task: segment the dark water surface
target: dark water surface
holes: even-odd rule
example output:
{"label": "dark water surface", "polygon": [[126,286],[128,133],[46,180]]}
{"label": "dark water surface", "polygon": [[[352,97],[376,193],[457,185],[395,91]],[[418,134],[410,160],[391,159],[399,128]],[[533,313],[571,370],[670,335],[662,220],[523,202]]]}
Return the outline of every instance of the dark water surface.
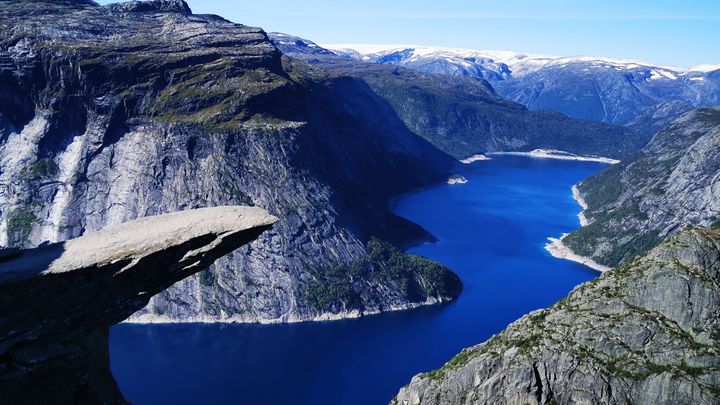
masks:
{"label": "dark water surface", "polygon": [[451,267],[463,279],[464,291],[456,302],[444,306],[384,314],[360,319],[331,322],[281,325],[120,325],[111,330],[111,358],[112,370],[126,398],[134,404],[212,404],[216,403],[251,404],[386,404],[414,374],[437,368],[463,348],[481,342],[527,312],[549,305],[566,295],[575,285],[597,276],[596,272],[577,264],[553,258],[542,249],[548,236],[557,236],[577,227],[578,206],[571,197],[570,186],[605,166],[599,163],[535,159],[523,157],[499,157],[469,165],[463,174],[470,182],[462,185],[440,185],[403,198],[394,205],[395,212],[420,224],[438,237],[439,243],[417,246],[411,250]]}

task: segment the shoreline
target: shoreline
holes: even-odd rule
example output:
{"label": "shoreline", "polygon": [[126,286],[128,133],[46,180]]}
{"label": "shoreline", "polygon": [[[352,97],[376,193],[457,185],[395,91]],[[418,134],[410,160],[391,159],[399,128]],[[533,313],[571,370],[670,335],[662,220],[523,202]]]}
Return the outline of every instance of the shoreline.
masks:
{"label": "shoreline", "polygon": [[468,181],[464,176],[458,175],[452,175],[447,179],[446,183],[449,185],[453,185],[464,184],[468,183]]}
{"label": "shoreline", "polygon": [[[348,319],[355,319],[382,314],[382,313],[416,309],[422,307],[452,303],[455,300],[440,300],[435,297],[430,297],[427,301],[396,305],[392,305],[384,309],[355,310],[336,313],[326,313],[307,318],[302,318],[294,316],[283,316],[272,319],[247,319],[236,317],[221,318],[202,316],[195,316],[181,320],[161,315],[149,314],[143,314],[139,316],[131,316],[120,324],[145,325],[184,324],[207,324],[268,325],[313,322],[327,322]],[[560,238],[547,237],[550,242],[545,245],[545,249],[555,258],[573,261],[581,264],[601,273],[611,270],[612,268],[602,265],[587,257],[581,256],[575,253],[561,241],[568,233],[564,233]],[[586,160],[607,163],[608,158],[586,157],[580,156],[540,155],[535,151],[529,152],[492,152],[487,154],[523,156],[537,158],[547,158],[565,160]],[[428,243],[436,243],[439,239],[423,228],[427,234],[408,240],[400,248],[405,252],[413,247]],[[405,192],[389,199],[387,206],[388,210],[395,215],[393,207],[397,201],[401,199],[436,185],[432,184]],[[580,194],[576,184],[572,188],[573,199],[585,210],[589,207]],[[466,164],[477,161],[492,160],[484,155],[475,155],[459,161]],[[578,215],[581,227],[589,224],[582,211]],[[456,183],[450,183],[450,179],[446,180],[447,184],[463,184],[468,181],[464,179]]]}
{"label": "shoreline", "polygon": [[[585,215],[585,212],[589,207],[584,199],[581,195],[577,184],[572,186],[572,195],[574,200],[582,207],[582,211],[577,214],[581,227],[589,225],[589,221]],[[582,183],[577,183],[580,184]]]}
{"label": "shoreline", "polygon": [[460,160],[458,161],[464,164],[470,164],[474,162],[479,161],[491,160],[492,159],[483,154],[476,154]]}
{"label": "shoreline", "polygon": [[282,316],[278,318],[252,320],[235,317],[231,317],[222,319],[206,316],[196,316],[181,320],[161,315],[149,314],[144,314],[137,317],[133,316],[120,322],[120,324],[141,325],[195,324],[250,325],[268,325],[291,324],[314,322],[329,322],[350,319],[357,319],[372,316],[380,315],[385,313],[409,310],[437,305],[451,304],[455,300],[446,300],[435,297],[428,297],[427,301],[419,302],[413,302],[405,304],[394,304],[384,309],[355,310],[336,313],[327,313],[308,318],[304,318],[289,316]]}
{"label": "shoreline", "polygon": [[619,160],[606,157],[577,155],[565,151],[546,149],[535,149],[529,152],[510,151],[504,152],[489,152],[488,155],[500,155],[521,156],[525,156],[535,158],[566,160],[585,161],[612,164],[616,164],[620,162]]}
{"label": "shoreline", "polygon": [[567,260],[582,264],[598,272],[604,273],[613,269],[607,266],[602,265],[587,257],[576,254],[562,242],[562,239],[569,234],[564,234],[559,238],[547,237],[550,242],[545,245],[545,250],[549,252],[555,258]]}
{"label": "shoreline", "polygon": [[[549,243],[545,244],[544,248],[552,256],[559,259],[567,260],[582,264],[592,269],[602,273],[612,270],[612,267],[606,266],[598,263],[591,258],[577,254],[571,249],[563,243],[563,240],[569,233],[563,233],[560,238],[548,237]],[[589,223],[584,213],[588,209],[588,205],[581,195],[577,184],[571,187],[573,198],[583,210],[577,216],[581,227],[586,227]]]}

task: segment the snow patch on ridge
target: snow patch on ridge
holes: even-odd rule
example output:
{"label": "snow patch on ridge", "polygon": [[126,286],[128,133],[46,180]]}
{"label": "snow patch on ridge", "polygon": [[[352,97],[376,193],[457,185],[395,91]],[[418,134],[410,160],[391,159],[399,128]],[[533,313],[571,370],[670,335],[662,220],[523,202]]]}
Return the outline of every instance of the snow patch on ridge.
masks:
{"label": "snow patch on ridge", "polygon": [[576,63],[589,63],[593,67],[604,67],[613,68],[618,71],[642,68],[653,69],[651,73],[651,80],[664,78],[672,80],[677,79],[678,75],[693,72],[705,73],[720,69],[720,64],[702,64],[691,67],[661,66],[645,61],[629,59],[592,56],[556,56],[509,51],[485,50],[478,50],[459,48],[393,44],[320,44],[324,48],[348,54],[357,54],[362,60],[369,61],[375,58],[401,51],[410,53],[403,61],[410,62],[429,57],[444,58],[449,62],[459,64],[468,63],[465,58],[485,59],[483,65],[488,68],[502,64],[506,65],[511,68],[513,75],[517,77],[534,72],[546,67],[555,66],[561,66]]}

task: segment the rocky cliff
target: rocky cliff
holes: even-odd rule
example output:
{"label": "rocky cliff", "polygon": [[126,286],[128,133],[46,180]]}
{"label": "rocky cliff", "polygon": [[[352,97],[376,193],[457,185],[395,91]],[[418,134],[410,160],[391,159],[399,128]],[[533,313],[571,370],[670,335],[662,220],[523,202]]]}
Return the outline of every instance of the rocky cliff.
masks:
{"label": "rocky cliff", "polygon": [[577,187],[588,208],[584,214],[590,224],[564,237],[563,242],[578,254],[590,257],[597,262],[610,266],[614,266],[654,246],[667,236],[689,225],[714,226],[720,223],[720,200],[717,178],[720,173],[720,108],[704,108],[685,114],[656,135],[651,142],[634,156],[583,181]]}
{"label": "rocky cliff", "polygon": [[270,37],[282,52],[304,60],[327,71],[361,79],[388,102],[407,127],[440,149],[460,159],[479,153],[502,151],[530,151],[536,149],[556,149],[583,155],[595,155],[620,158],[642,147],[649,139],[646,134],[597,122],[579,121],[558,113],[547,111],[530,111],[520,104],[504,99],[498,95],[488,81],[476,77],[444,75],[380,63],[371,63],[338,55],[307,40],[283,34],[275,33]]}
{"label": "rocky cliff", "polygon": [[3,403],[32,404],[124,403],[123,399],[110,372],[107,335],[109,326],[118,323],[145,305],[151,297],[178,281],[204,269],[220,257],[254,240],[278,219],[255,207],[213,207],[148,217],[90,233],[82,237],[28,250],[0,250],[0,391]]}
{"label": "rocky cliff", "polygon": [[[449,270],[412,256],[400,256],[387,241],[397,244],[429,236],[421,228],[388,212],[389,198],[447,178],[455,161],[407,129],[389,105],[360,80],[329,75],[281,55],[261,29],[235,24],[213,15],[194,15],[183,1],[132,2],[102,7],[90,1],[4,1],[0,2],[0,246],[31,247],[46,242],[57,242],[141,217],[199,207],[239,204],[262,206],[282,220],[253,243],[218,261],[209,270],[188,278],[153,299],[134,319],[146,321],[203,321],[276,322],[334,318],[447,301],[457,296],[461,284]],[[336,277],[337,267],[352,266],[360,277]],[[386,255],[372,255],[378,245]],[[369,247],[370,240],[386,241]]]}
{"label": "rocky cliff", "polygon": [[720,401],[720,232],[716,230],[696,229],[677,233],[642,257],[629,261],[594,280],[581,285],[552,307],[530,313],[484,343],[465,350],[438,370],[416,376],[393,400],[393,404],[544,404],[567,403],[643,404],[716,404]]}

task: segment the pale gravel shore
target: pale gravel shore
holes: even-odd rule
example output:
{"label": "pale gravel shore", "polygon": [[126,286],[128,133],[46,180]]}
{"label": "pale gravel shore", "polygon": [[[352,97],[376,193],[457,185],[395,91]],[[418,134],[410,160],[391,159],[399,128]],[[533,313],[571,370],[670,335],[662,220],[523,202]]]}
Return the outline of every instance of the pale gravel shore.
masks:
{"label": "pale gravel shore", "polygon": [[[574,252],[561,241],[569,234],[565,233],[559,238],[548,237],[549,243],[545,244],[545,248],[553,257],[573,261],[584,265],[602,273],[613,269],[612,268],[598,263],[591,258],[579,255]],[[587,226],[589,222],[583,212],[588,209],[588,205],[580,193],[576,184],[572,188],[572,193],[574,200],[584,209],[578,215],[578,217],[581,227]]]}
{"label": "pale gravel shore", "polygon": [[468,181],[464,176],[454,175],[447,179],[447,184],[451,185],[464,184],[468,183]]}
{"label": "pale gravel shore", "polygon": [[483,154],[476,154],[467,158],[460,160],[461,163],[466,164],[470,164],[474,162],[479,161],[492,160]]}
{"label": "pale gravel shore", "polygon": [[579,214],[578,212],[578,217],[580,224],[582,227],[586,226],[590,223],[585,215],[585,211],[589,208],[586,202],[579,192],[578,185],[572,185],[572,195],[575,201],[581,206],[583,210]]}
{"label": "pale gravel shore", "polygon": [[602,265],[587,257],[576,254],[561,241],[568,234],[563,234],[561,238],[554,238],[550,237],[547,239],[551,242],[547,244],[546,243],[545,248],[553,257],[573,261],[584,265],[602,273],[612,270],[612,268],[607,266]]}
{"label": "pale gravel shore", "polygon": [[616,164],[620,162],[619,160],[597,156],[588,156],[576,155],[565,151],[544,149],[536,149],[529,152],[517,152],[513,151],[507,152],[491,152],[487,155],[501,155],[522,156],[526,156],[536,158],[542,158],[564,160],[587,161],[611,164]]}
{"label": "pale gravel shore", "polygon": [[448,302],[434,297],[429,297],[426,301],[418,303],[411,303],[400,305],[392,305],[384,310],[373,309],[361,311],[356,309],[337,313],[327,313],[311,318],[304,318],[290,317],[285,315],[272,319],[264,319],[250,320],[235,316],[231,316],[219,319],[211,316],[195,316],[180,320],[161,315],[149,314],[145,314],[138,316],[134,315],[122,322],[126,324],[136,324],[140,325],[151,324],[195,323],[212,324],[275,324],[330,321],[346,319],[351,319],[377,315],[382,313],[413,309],[421,307]]}

